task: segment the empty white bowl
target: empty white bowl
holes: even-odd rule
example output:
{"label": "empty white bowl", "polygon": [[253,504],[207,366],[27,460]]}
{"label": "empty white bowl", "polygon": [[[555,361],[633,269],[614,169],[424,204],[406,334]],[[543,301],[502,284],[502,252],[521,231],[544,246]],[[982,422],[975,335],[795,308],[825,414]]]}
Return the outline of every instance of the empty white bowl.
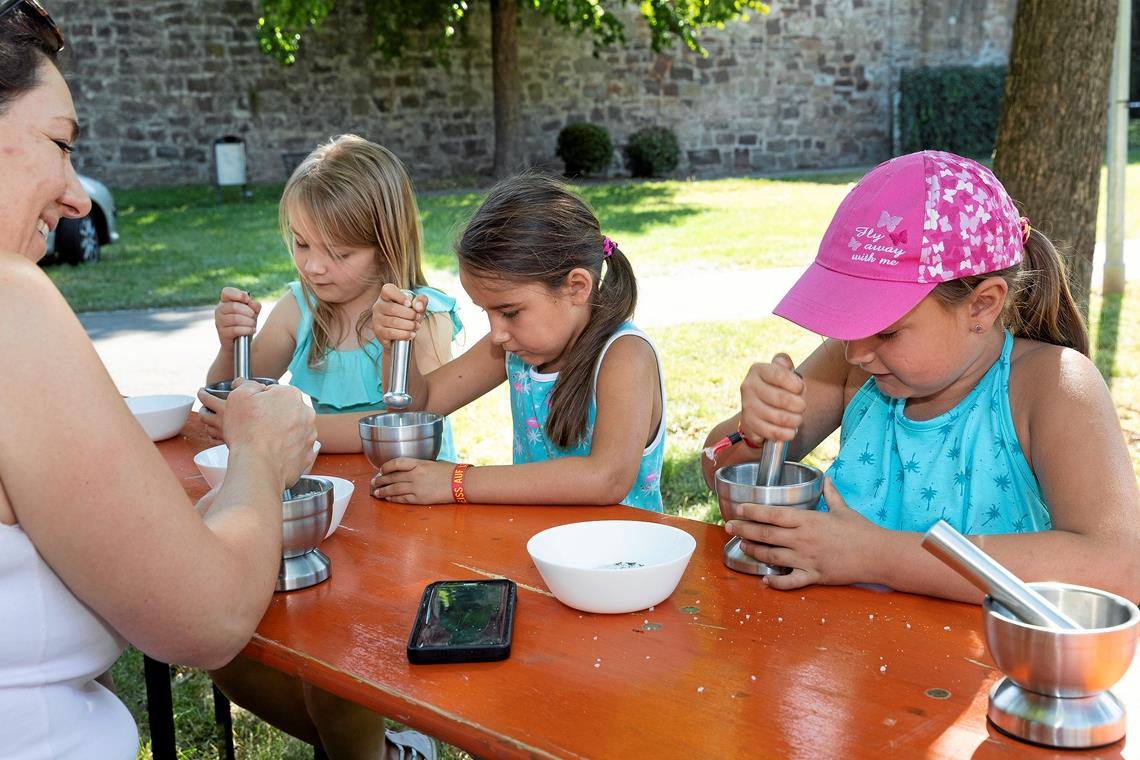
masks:
{"label": "empty white bowl", "polygon": [[334,500],[332,517],[330,526],[325,536],[326,539],[333,534],[337,529],[346,511],[349,502],[354,491],[354,483],[348,479],[327,475],[314,475],[318,477],[331,481],[333,485],[333,494]]}
{"label": "empty white bowl", "polygon": [[[222,444],[202,451],[195,455],[194,461],[200,472],[210,486],[215,488],[224,478],[228,464],[228,445]],[[320,442],[316,441],[313,446],[314,453],[319,453]],[[307,475],[313,466],[311,464],[302,474]]]}
{"label": "empty white bowl", "polygon": [[160,441],[173,437],[184,427],[194,400],[193,396],[169,394],[170,395],[142,395],[125,398],[126,404],[152,441]]}
{"label": "empty white bowl", "polygon": [[546,585],[559,601],[578,610],[600,613],[624,613],[638,611],[660,603],[670,596],[676,587],[696,546],[695,539],[685,531],[662,523],[614,520],[581,522],[554,527],[538,533],[528,541],[527,549]]}

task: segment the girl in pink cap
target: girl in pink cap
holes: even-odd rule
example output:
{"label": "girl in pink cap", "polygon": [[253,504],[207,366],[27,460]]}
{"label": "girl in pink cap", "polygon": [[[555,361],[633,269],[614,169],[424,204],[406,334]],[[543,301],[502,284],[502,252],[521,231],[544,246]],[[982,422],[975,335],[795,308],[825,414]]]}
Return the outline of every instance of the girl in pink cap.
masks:
{"label": "girl in pink cap", "polygon": [[[880,583],[899,590],[979,602],[980,592],[920,547],[921,533],[942,518],[1023,578],[1094,585],[1134,599],[1140,597],[1140,493],[1108,389],[1088,354],[1088,334],[1066,284],[1063,263],[1050,241],[1021,216],[995,175],[976,162],[945,152],[925,151],[892,159],[869,172],[844,199],[824,236],[815,260],[774,312],[828,339],[795,370],[786,354],[752,366],[741,386],[742,411],[712,429],[710,443],[737,429],[755,447],[765,439],[789,441],[788,458],[800,459],[842,424],[840,453],[826,474],[823,511],[813,512],[750,504],[743,509],[748,520],[729,520],[725,530],[744,539],[745,551],[760,561],[794,568],[789,575],[764,577],[770,586],[786,590],[810,584]],[[758,457],[758,450],[738,445],[703,465],[709,482],[715,467]]]}

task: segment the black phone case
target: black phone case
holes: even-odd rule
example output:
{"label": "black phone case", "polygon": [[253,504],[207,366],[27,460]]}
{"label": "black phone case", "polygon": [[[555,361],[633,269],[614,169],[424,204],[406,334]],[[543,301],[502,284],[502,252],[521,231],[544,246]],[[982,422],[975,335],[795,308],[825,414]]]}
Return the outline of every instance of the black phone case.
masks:
{"label": "black phone case", "polygon": [[[508,579],[491,579],[473,582],[484,583],[507,584],[505,643],[490,645],[468,645],[414,646],[425,620],[434,588],[449,581],[436,581],[425,587],[407,644],[407,659],[414,664],[424,664],[493,661],[503,660],[509,657],[513,635],[513,623],[517,592],[516,583]],[[459,582],[469,583],[474,581],[464,580]]]}

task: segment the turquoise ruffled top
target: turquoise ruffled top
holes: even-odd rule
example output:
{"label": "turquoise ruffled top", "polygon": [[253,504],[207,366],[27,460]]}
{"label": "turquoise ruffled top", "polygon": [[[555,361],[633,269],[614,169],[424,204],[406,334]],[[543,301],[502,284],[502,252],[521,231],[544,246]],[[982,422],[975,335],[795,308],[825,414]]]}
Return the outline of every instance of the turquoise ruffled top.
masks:
{"label": "turquoise ruffled top", "polygon": [[[300,317],[296,332],[296,346],[288,368],[291,375],[290,384],[309,396],[317,414],[385,411],[381,344],[374,338],[359,348],[345,351],[327,350],[322,363],[316,367],[309,366],[308,359],[312,339],[313,313],[306,301],[300,282],[292,281],[289,288],[299,307]],[[427,314],[447,313],[452,323],[452,339],[461,331],[462,325],[457,313],[455,299],[434,288],[420,287],[414,289],[415,294],[427,296]],[[438,459],[454,461],[456,454],[449,420],[445,419],[443,441]]]}

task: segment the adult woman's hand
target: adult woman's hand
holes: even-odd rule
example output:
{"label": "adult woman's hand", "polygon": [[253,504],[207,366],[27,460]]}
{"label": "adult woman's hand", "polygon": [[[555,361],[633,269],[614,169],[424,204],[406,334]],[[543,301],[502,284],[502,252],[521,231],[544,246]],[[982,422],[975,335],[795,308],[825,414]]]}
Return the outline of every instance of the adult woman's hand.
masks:
{"label": "adult woman's hand", "polygon": [[316,440],[315,411],[304,404],[300,391],[288,385],[264,386],[256,382],[239,380],[225,403],[224,436],[230,449],[230,467],[243,464],[248,456],[257,457],[273,466],[282,491],[294,482],[314,461],[313,445]]}

